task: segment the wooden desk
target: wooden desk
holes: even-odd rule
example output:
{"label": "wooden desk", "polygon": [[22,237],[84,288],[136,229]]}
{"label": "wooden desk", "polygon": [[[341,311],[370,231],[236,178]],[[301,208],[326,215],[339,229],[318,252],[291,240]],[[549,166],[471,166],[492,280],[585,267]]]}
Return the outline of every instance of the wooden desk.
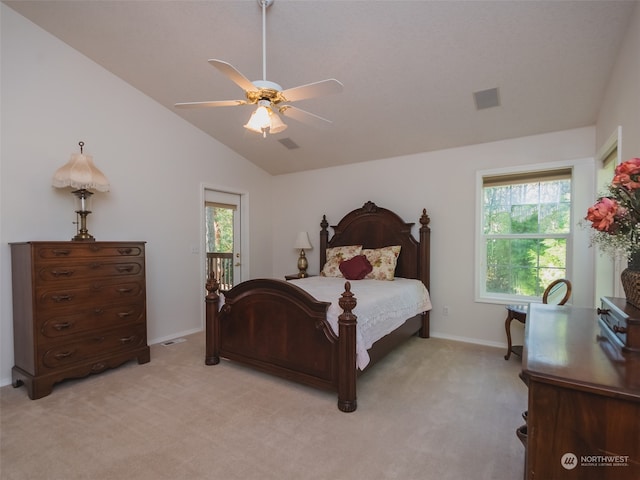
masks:
{"label": "wooden desk", "polygon": [[593,309],[539,304],[531,304],[525,330],[522,377],[529,387],[525,465],[525,478],[551,480],[573,479],[586,480],[640,480],[640,368],[638,355],[620,357],[606,338],[600,336],[597,311]]}

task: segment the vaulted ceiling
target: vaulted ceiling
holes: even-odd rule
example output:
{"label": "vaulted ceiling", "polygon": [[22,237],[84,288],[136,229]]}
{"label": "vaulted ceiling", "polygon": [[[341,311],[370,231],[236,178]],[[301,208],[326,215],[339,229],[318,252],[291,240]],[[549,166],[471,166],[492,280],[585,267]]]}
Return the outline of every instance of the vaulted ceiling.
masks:
{"label": "vaulted ceiling", "polygon": [[[442,149],[593,125],[630,16],[636,0],[493,1],[347,0],[275,0],[266,13],[266,78],[288,88],[334,77],[344,84],[342,93],[296,102],[295,106],[333,121],[332,127],[318,129],[285,117],[288,128],[282,133],[262,137],[243,128],[255,106],[240,106],[191,110],[174,109],[176,102],[244,99],[243,91],[206,61],[215,58],[230,63],[252,81],[263,79],[262,10],[257,0],[205,1],[29,0],[4,3],[211,136],[270,173],[281,174]],[[499,106],[477,110],[473,93],[497,87]],[[293,142],[298,148],[289,149],[283,143]]]}

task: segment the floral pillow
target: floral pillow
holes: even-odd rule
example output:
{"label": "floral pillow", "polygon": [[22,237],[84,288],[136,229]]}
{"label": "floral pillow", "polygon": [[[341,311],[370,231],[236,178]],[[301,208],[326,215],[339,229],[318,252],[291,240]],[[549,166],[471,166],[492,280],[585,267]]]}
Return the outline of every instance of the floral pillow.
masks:
{"label": "floral pillow", "polygon": [[393,280],[395,275],[395,271],[397,263],[397,259],[401,250],[401,246],[390,246],[377,249],[363,249],[362,254],[366,256],[373,268],[372,270],[365,278],[369,279],[384,280]]}
{"label": "floral pillow", "polygon": [[351,246],[344,246],[327,248],[326,253],[326,262],[320,273],[321,276],[332,277],[344,277],[339,268],[341,262],[352,258],[362,253],[362,245],[353,245]]}

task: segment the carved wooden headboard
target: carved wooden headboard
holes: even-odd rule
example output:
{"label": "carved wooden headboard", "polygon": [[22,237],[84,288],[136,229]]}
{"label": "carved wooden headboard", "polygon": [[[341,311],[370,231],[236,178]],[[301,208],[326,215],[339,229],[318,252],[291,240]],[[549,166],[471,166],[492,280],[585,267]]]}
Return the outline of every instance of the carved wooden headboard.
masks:
{"label": "carved wooden headboard", "polygon": [[401,249],[396,269],[396,277],[420,279],[428,289],[430,281],[429,275],[430,269],[430,235],[429,218],[424,208],[419,220],[421,225],[419,231],[420,241],[416,240],[411,233],[411,229],[414,223],[406,223],[395,213],[387,209],[379,207],[374,202],[368,201],[363,206],[350,212],[336,225],[330,227],[334,230],[334,234],[329,241],[328,222],[325,215],[321,223],[320,240],[320,269],[326,263],[326,248],[350,245],[361,245],[365,248],[378,248],[395,245],[400,245]]}

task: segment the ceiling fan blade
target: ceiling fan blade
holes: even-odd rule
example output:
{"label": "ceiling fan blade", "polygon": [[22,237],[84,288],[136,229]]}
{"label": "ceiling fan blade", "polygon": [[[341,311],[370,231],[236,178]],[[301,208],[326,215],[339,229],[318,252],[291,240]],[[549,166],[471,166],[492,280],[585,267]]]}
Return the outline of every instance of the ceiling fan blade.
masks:
{"label": "ceiling fan blade", "polygon": [[278,108],[279,113],[288,118],[291,118],[300,122],[317,127],[329,127],[334,122],[319,116],[290,105],[284,105]]}
{"label": "ceiling fan blade", "polygon": [[190,102],[177,103],[173,105],[177,108],[193,108],[214,107],[237,106],[244,105],[248,103],[243,100],[227,100],[225,101],[212,101]]}
{"label": "ceiling fan blade", "polygon": [[230,64],[221,60],[213,59],[208,60],[208,62],[222,73],[224,74],[241,88],[246,91],[256,91],[258,90],[255,85],[234,67]]}
{"label": "ceiling fan blade", "polygon": [[282,94],[286,100],[291,102],[310,98],[329,94],[340,93],[343,88],[343,84],[334,78],[321,81],[309,84],[291,88],[283,91]]}

